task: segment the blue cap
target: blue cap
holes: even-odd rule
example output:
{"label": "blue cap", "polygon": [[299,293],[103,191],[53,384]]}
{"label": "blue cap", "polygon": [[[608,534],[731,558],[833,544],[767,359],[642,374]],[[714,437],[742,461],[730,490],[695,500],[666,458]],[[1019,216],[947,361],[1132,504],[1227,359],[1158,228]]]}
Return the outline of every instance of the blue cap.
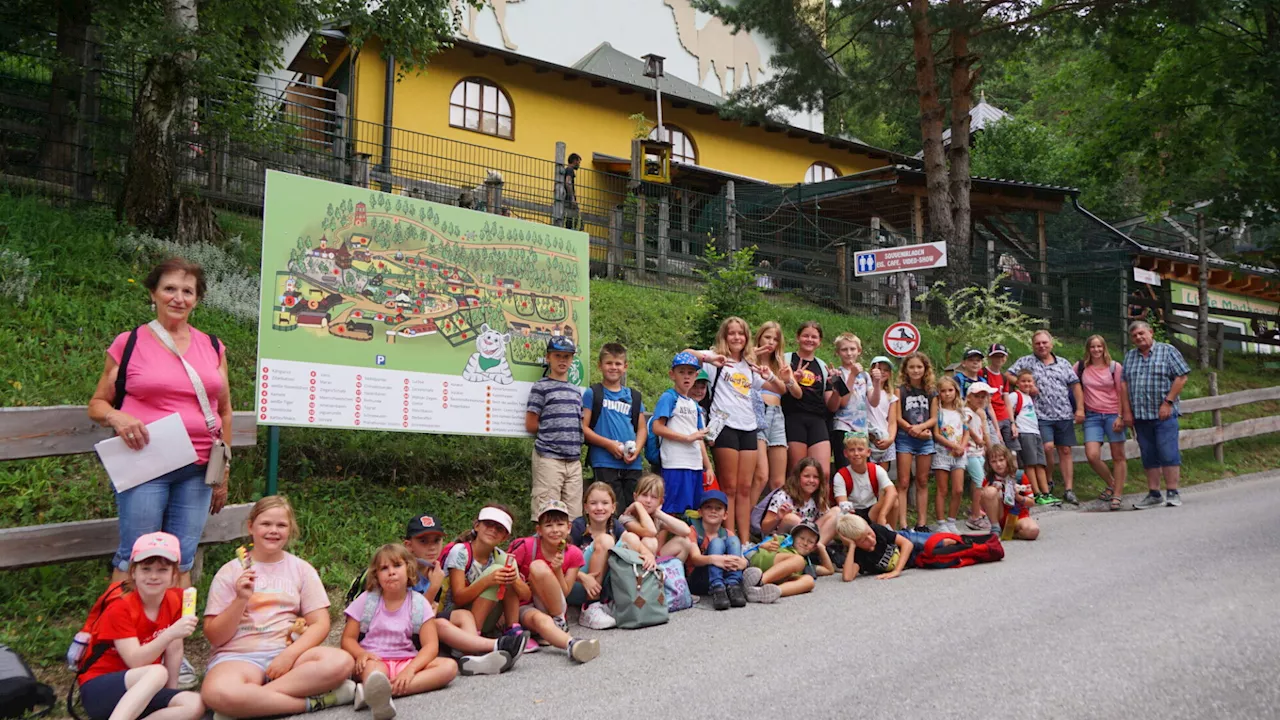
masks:
{"label": "blue cap", "polygon": [[547,346],[547,352],[563,352],[576,354],[577,350],[576,345],[572,339],[566,336],[560,335],[552,335],[548,341]]}
{"label": "blue cap", "polygon": [[698,508],[700,508],[708,502],[713,500],[721,502],[727,509],[728,503],[728,499],[726,494],[720,490],[712,489],[703,492],[701,501]]}
{"label": "blue cap", "polygon": [[682,351],[674,356],[671,365],[672,369],[682,366],[692,366],[696,368],[701,368],[702,364],[693,353],[686,351]]}

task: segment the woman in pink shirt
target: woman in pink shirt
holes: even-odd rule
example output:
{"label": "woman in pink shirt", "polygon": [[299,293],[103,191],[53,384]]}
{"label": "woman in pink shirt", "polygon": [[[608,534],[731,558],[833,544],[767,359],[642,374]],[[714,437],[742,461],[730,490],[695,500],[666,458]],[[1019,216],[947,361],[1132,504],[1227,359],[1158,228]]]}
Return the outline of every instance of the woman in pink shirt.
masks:
{"label": "woman in pink shirt", "polygon": [[[190,586],[190,571],[208,515],[221,511],[227,496],[227,476],[212,487],[205,482],[205,472],[213,442],[194,388],[181,360],[169,350],[146,324],[116,337],[106,352],[105,366],[87,410],[91,420],[113,429],[132,450],[140,450],[150,442],[146,425],[176,412],[181,417],[197,455],[196,462],[117,494],[120,545],[113,559],[113,582],[126,577],[129,553],[135,540],[146,533],[165,531],[179,538],[181,551],[179,587]],[[218,421],[214,428],[221,438],[230,439],[232,414],[225,347],[216,339],[187,324],[189,315],[207,290],[202,267],[179,258],[170,258],[152,269],[143,283],[150,293],[157,321],[167,331],[179,351],[201,378],[211,408]],[[123,384],[119,380],[120,369],[130,343]]]}
{"label": "woman in pink shirt", "polygon": [[[1123,420],[1128,402],[1128,394],[1121,364],[1112,360],[1105,339],[1097,334],[1086,339],[1086,358],[1074,366],[1080,379],[1083,392],[1085,415],[1084,429],[1086,456],[1091,466],[1108,486],[1099,499],[1108,502],[1112,511],[1120,508],[1127,472],[1125,453],[1125,431]],[[1104,441],[1110,445],[1112,464],[1110,469],[1101,459],[1101,448]]]}

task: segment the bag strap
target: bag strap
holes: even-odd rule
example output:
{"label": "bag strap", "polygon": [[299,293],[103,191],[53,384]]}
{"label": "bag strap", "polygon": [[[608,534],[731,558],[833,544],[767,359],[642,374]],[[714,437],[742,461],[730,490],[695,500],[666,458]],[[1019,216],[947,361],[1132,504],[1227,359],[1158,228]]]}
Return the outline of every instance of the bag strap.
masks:
{"label": "bag strap", "polygon": [[594,431],[596,427],[603,409],[604,393],[604,388],[602,383],[594,383],[589,387],[592,392],[591,418],[588,427]]}
{"label": "bag strap", "polygon": [[210,435],[216,439],[221,435],[216,429],[217,419],[213,412],[203,383],[194,367],[179,352],[173,339],[168,332],[157,320],[153,320],[147,325],[160,341],[181,361],[194,389]]}
{"label": "bag strap", "polygon": [[637,388],[629,387],[631,398],[631,419],[633,428],[637,433],[640,427],[640,423],[642,416],[642,397],[641,393]]}
{"label": "bag strap", "polygon": [[127,371],[137,340],[138,328],[134,328],[129,334],[119,362],[115,386],[115,394],[113,404],[113,409],[121,410],[126,392],[126,385]]}
{"label": "bag strap", "polygon": [[416,637],[417,636],[426,620],[426,598],[421,594],[416,592],[410,591],[408,597],[411,602],[410,616],[412,631]]}
{"label": "bag strap", "polygon": [[366,592],[365,600],[360,621],[359,630],[362,636],[367,634],[372,621],[376,614],[379,602],[381,601],[381,594],[377,589]]}

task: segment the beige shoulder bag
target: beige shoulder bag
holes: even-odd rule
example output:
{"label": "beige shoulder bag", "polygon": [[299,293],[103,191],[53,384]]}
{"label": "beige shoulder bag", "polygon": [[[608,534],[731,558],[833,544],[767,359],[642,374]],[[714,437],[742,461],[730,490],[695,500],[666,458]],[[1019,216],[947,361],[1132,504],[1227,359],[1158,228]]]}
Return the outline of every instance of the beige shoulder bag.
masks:
{"label": "beige shoulder bag", "polygon": [[204,385],[197,372],[178,350],[172,338],[165,328],[158,321],[154,320],[147,325],[160,341],[180,359],[193,386],[209,432],[213,439],[206,470],[205,481],[207,485],[217,486],[222,484],[230,461],[230,449],[223,441],[217,428],[217,418],[212,411]]}

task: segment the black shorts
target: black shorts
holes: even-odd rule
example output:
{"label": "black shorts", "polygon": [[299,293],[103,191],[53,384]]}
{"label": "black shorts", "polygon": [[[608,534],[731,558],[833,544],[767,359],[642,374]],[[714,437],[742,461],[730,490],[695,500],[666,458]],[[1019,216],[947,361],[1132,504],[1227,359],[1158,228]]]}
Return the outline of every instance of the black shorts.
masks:
{"label": "black shorts", "polygon": [[614,490],[619,508],[625,508],[631,505],[633,501],[635,488],[642,473],[641,470],[600,467],[593,467],[593,480],[606,483]]}
{"label": "black shorts", "polygon": [[720,431],[713,444],[713,449],[724,449],[740,451],[756,451],[758,447],[756,430],[745,431],[726,426]]}
{"label": "black shorts", "polygon": [[[91,720],[107,720],[127,690],[125,683],[125,676],[128,671],[124,670],[96,677],[80,686],[81,704]],[[167,708],[172,700],[180,691],[162,687],[146,706],[140,717],[145,717],[160,710]]]}
{"label": "black shorts", "polygon": [[784,416],[787,439],[788,443],[801,443],[810,446],[831,440],[826,418],[808,413],[800,412],[795,412]]}

